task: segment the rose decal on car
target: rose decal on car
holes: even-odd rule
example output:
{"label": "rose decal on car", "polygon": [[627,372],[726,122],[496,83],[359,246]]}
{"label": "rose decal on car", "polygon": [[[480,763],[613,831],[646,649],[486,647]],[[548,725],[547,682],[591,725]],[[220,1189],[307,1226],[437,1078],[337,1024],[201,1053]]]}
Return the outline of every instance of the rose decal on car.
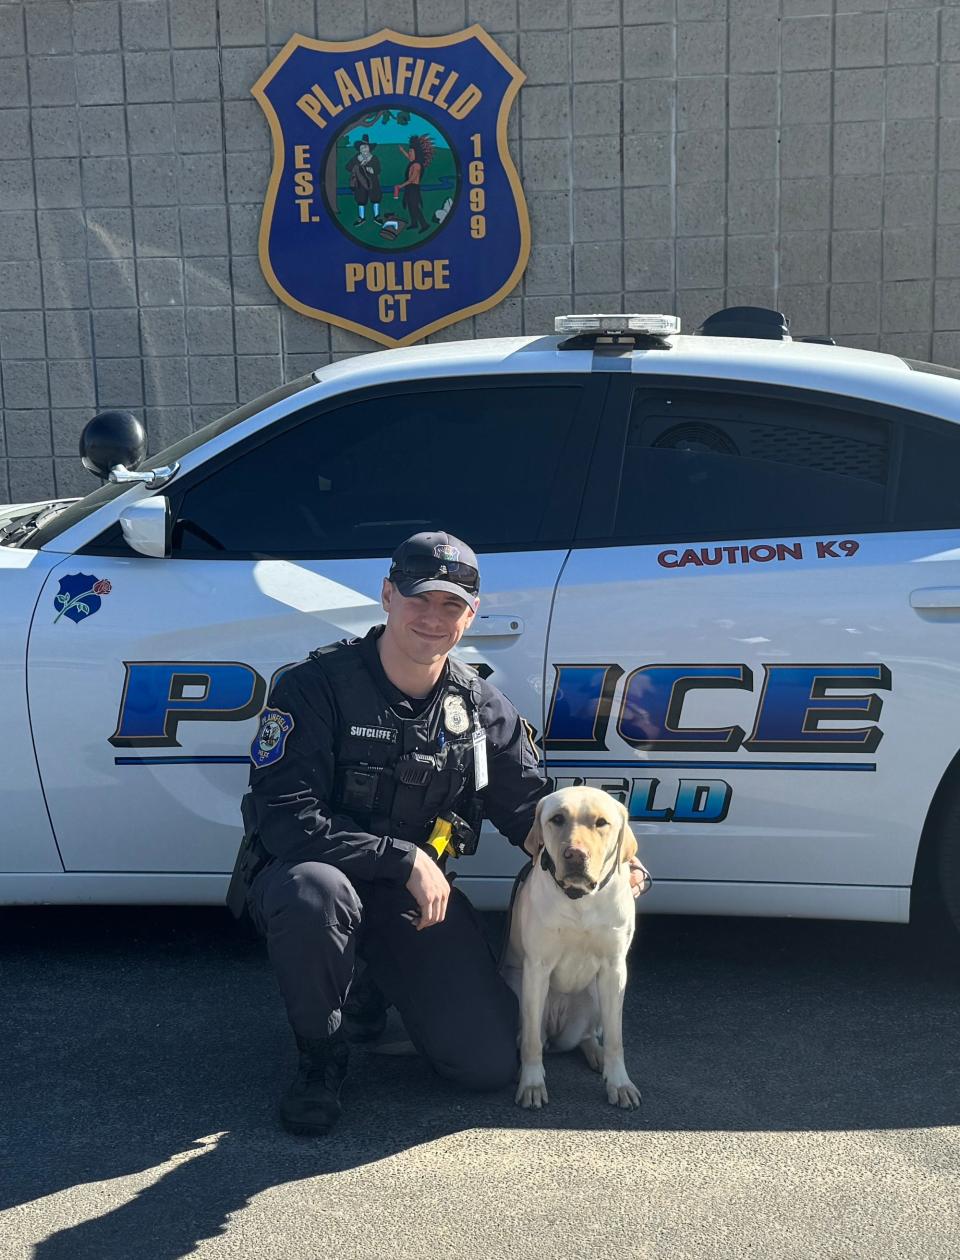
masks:
{"label": "rose decal on car", "polygon": [[78,573],[60,579],[60,592],[55,596],[54,603],[58,611],[54,624],[64,615],[75,622],[79,622],[85,618],[97,612],[101,606],[102,598],[111,593],[113,584],[107,579],[99,579],[92,575]]}

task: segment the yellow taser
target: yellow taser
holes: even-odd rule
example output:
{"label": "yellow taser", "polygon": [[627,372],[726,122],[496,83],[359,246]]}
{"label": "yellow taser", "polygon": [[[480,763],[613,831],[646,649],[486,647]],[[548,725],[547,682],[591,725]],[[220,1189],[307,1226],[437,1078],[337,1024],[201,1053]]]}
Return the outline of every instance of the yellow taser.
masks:
{"label": "yellow taser", "polygon": [[455,850],[450,842],[452,834],[452,822],[438,816],[427,842],[428,848],[435,852],[438,862],[446,855],[455,856]]}

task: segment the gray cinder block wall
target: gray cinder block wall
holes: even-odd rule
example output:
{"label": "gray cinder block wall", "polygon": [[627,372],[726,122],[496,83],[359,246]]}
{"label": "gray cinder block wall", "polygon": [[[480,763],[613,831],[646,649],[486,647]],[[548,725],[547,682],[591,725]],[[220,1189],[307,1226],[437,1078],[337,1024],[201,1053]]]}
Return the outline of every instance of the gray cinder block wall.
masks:
{"label": "gray cinder block wall", "polygon": [[245,399],[333,358],[376,348],[361,338],[300,316],[280,305],[261,277],[255,236],[271,160],[267,126],[249,88],[291,32],[348,40],[383,28],[434,35],[481,22],[528,75],[512,120],[512,146],[528,197],[534,241],[526,277],[500,307],[444,331],[441,339],[550,331],[555,313],[600,309],[676,311],[689,329],[721,305],[752,303],[780,307],[800,334],[833,334],[842,342],[960,365],[960,7],[922,0],[67,0],[0,3],[0,359],[3,417],[0,433],[0,502],[87,491],[94,485],[77,461],[78,430],[98,408],[122,405],[144,417],[154,450]]}

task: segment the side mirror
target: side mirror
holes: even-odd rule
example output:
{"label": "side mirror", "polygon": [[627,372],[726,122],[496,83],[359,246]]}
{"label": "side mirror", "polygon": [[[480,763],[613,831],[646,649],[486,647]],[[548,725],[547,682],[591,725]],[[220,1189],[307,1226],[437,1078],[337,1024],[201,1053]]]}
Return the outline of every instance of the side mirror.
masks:
{"label": "side mirror", "polygon": [[142,424],[132,413],[120,410],[108,410],[98,414],[83,428],[79,446],[82,465],[103,482],[141,484],[157,488],[170,481],[179,470],[179,462],[169,467],[157,468],[141,473],[135,471],[144,460],[146,453],[146,435]]}
{"label": "side mirror", "polygon": [[119,410],[108,410],[98,414],[84,427],[80,439],[79,447],[82,465],[91,473],[104,481],[108,479],[112,470],[119,466],[126,470],[135,470],[142,462],[146,453],[146,437],[144,427],[131,412]]}
{"label": "side mirror", "polygon": [[145,556],[163,558],[170,555],[171,516],[169,500],[164,496],[157,495],[133,504],[124,509],[119,517],[123,536],[128,545],[134,550]]}

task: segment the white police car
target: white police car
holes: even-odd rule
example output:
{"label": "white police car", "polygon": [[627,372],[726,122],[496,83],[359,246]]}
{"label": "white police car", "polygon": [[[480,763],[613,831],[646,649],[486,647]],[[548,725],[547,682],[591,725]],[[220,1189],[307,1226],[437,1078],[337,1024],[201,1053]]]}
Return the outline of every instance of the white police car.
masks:
{"label": "white police car", "polygon": [[[490,674],[540,732],[549,770],[563,784],[585,779],[625,799],[656,884],[644,907],[659,911],[907,920],[918,870],[931,870],[960,916],[960,373],[883,354],[791,341],[772,312],[719,312],[694,336],[674,335],[665,316],[566,322],[557,335],[388,350],[325,367],[230,414],[146,462],[160,473],[134,472],[136,436],[97,426],[87,437],[87,462],[119,477],[78,502],[5,511],[0,523],[0,690],[7,734],[1,771],[0,902],[221,902],[239,841],[239,809],[256,717],[277,671],[315,646],[364,631],[381,617],[379,589],[396,541],[420,529],[446,528],[482,553],[482,608],[459,654]],[[504,905],[519,855],[491,836],[461,868],[462,885],[480,906]]]}

